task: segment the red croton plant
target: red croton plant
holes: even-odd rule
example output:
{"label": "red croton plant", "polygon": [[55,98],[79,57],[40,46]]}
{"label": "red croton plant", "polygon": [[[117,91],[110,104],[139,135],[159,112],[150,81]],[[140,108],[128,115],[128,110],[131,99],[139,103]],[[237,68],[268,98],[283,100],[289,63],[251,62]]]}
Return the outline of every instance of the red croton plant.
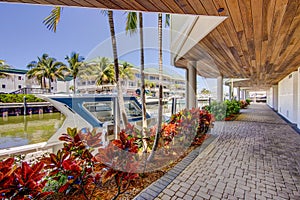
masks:
{"label": "red croton plant", "polygon": [[[107,147],[102,147],[100,138],[101,134],[93,130],[78,131],[70,128],[59,138],[63,143],[63,147],[55,153],[52,153],[41,158],[31,165],[26,162],[17,163],[12,157],[0,162],[0,194],[2,199],[46,199],[53,196],[58,195],[74,197],[85,199],[90,199],[99,198],[95,195],[95,191],[103,189],[105,185],[112,183],[117,187],[114,199],[126,191],[131,181],[140,176],[136,172],[139,167],[138,157],[138,153],[142,151],[142,137],[140,131],[136,129],[133,125],[129,125],[119,133],[119,138],[109,143]],[[176,138],[184,138],[195,143],[208,131],[213,119],[211,115],[206,111],[195,109],[190,110],[184,110],[171,117],[169,123],[164,124],[161,133],[163,141],[159,147],[169,146],[172,141]],[[151,149],[153,143],[156,127],[147,130],[149,147]],[[98,153],[93,153],[93,149],[98,149]]]}

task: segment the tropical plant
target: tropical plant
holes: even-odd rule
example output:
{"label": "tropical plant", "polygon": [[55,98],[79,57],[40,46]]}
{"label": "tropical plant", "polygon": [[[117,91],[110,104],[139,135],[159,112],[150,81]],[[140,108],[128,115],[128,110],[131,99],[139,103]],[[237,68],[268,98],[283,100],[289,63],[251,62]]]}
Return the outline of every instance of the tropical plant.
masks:
{"label": "tropical plant", "polygon": [[69,63],[68,74],[72,75],[73,79],[73,85],[74,87],[73,92],[75,95],[76,91],[76,80],[80,70],[84,67],[84,57],[78,55],[80,54],[73,52],[72,52],[70,56],[71,57],[67,56],[65,58],[68,62]]}
{"label": "tropical plant", "polygon": [[96,166],[104,168],[105,166],[101,166],[96,164],[93,158],[94,158],[91,152],[93,148],[101,146],[100,139],[101,133],[96,133],[96,131],[89,132],[89,131],[85,132],[79,131],[75,128],[74,129],[68,128],[66,133],[62,134],[59,140],[64,141],[63,148],[59,150],[56,154],[51,153],[50,155],[41,159],[46,165],[45,167],[48,171],[48,179],[49,181],[45,188],[46,191],[54,191],[57,193],[67,194],[72,195],[79,191],[81,191],[85,199],[90,199],[94,192],[89,192],[91,187],[96,187],[97,183],[98,185],[101,177],[99,173],[94,173],[94,167]]}
{"label": "tropical plant", "polygon": [[[115,79],[117,87],[118,99],[120,112],[124,127],[126,127],[128,123],[128,119],[126,114],[124,101],[123,96],[123,92],[119,78],[120,75],[118,58],[117,51],[116,39],[115,35],[114,24],[113,12],[112,10],[108,10],[107,12],[110,29],[111,39],[112,44],[114,65],[115,75]],[[117,126],[121,124],[119,123],[117,124],[115,124],[118,131],[118,127]],[[121,120],[117,119],[118,122],[121,122],[119,121]]]}
{"label": "tropical plant", "polygon": [[110,62],[108,58],[104,57],[99,57],[90,62],[86,63],[86,68],[85,66],[84,70],[80,71],[79,75],[83,80],[91,79],[95,80],[97,86],[98,85],[104,85],[110,83],[111,85],[114,81],[114,71],[113,67]]}
{"label": "tropical plant", "polygon": [[9,158],[0,162],[0,189],[1,199],[40,199],[53,193],[54,192],[43,192],[42,190],[46,184],[47,180],[43,180],[46,173],[42,171],[44,167],[44,163],[39,161],[31,166],[26,162],[22,162],[20,167],[14,164],[14,158]]}
{"label": "tropical plant", "polygon": [[38,61],[33,61],[26,66],[30,69],[27,73],[29,79],[30,78],[34,78],[36,77],[41,83],[41,87],[44,88],[46,87],[46,83],[45,79],[47,78],[48,80],[49,90],[51,90],[51,82],[57,79],[57,78],[64,79],[64,77],[63,72],[67,70],[67,68],[64,64],[64,63],[56,61],[56,59],[48,56],[48,54],[43,54],[41,58],[39,57],[38,56]]}
{"label": "tropical plant", "polygon": [[200,93],[204,95],[207,95],[211,93],[208,89],[204,88],[203,88]]}

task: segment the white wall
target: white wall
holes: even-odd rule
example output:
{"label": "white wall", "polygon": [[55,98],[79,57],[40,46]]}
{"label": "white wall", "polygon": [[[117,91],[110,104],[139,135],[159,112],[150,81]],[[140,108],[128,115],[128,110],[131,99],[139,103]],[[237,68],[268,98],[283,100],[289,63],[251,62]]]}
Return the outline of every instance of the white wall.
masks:
{"label": "white wall", "polygon": [[73,92],[68,89],[73,85],[73,81],[57,81],[56,88],[55,94],[56,93],[70,93]]}
{"label": "white wall", "polygon": [[297,123],[298,109],[298,72],[293,72],[283,79],[278,83],[278,113],[279,113],[288,120],[293,123]]}
{"label": "white wall", "polygon": [[297,126],[300,130],[300,68],[299,66],[297,73],[298,71],[297,75],[298,73],[298,107],[297,112],[298,110],[297,125]]}
{"label": "white wall", "polygon": [[267,104],[272,108],[274,108],[273,99],[273,87],[270,87],[270,89],[266,91],[267,95]]}

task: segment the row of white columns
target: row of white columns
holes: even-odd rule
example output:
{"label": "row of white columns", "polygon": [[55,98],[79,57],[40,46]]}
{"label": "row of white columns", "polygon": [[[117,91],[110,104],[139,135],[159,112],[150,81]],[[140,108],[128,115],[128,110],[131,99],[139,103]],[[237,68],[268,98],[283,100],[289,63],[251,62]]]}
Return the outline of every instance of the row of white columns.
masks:
{"label": "row of white columns", "polygon": [[[196,97],[197,91],[197,62],[195,61],[189,61],[186,71],[186,108],[189,109],[197,107],[197,95]],[[224,77],[221,76],[217,77],[217,101],[222,103],[223,99],[223,78]],[[237,100],[246,99],[246,90],[240,90],[240,87],[237,87]],[[229,98],[231,99],[233,94],[232,89],[234,88],[230,87],[229,88]]]}

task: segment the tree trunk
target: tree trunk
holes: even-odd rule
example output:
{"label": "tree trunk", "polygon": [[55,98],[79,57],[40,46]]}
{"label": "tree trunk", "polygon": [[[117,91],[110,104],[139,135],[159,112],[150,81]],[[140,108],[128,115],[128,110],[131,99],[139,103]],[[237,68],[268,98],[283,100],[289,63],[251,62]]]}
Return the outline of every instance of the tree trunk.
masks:
{"label": "tree trunk", "polygon": [[[73,94],[77,93],[76,92],[76,85],[75,87],[76,81],[76,77],[73,77]],[[86,80],[86,82],[87,82],[87,81]]]}
{"label": "tree trunk", "polygon": [[142,126],[143,144],[143,152],[147,152],[148,145],[147,144],[147,136],[145,131],[147,127],[146,108],[145,88],[145,84],[144,65],[144,51],[143,32],[143,17],[142,12],[139,12],[139,16],[140,42],[140,48],[141,56],[140,54],[141,67],[140,71],[141,75],[141,93],[142,111]]}
{"label": "tree trunk", "polygon": [[50,94],[51,92],[51,78],[49,76],[48,80],[49,84],[49,90],[48,90]]}
{"label": "tree trunk", "polygon": [[154,160],[153,159],[155,155],[155,151],[157,150],[158,144],[160,137],[161,128],[162,120],[162,100],[163,96],[162,79],[162,13],[159,13],[158,16],[158,31],[159,49],[159,96],[158,115],[158,121],[156,133],[154,142],[152,150],[148,158],[148,161]]}
{"label": "tree trunk", "polygon": [[[119,65],[118,61],[117,48],[115,35],[114,24],[113,15],[113,11],[109,10],[108,12],[109,22],[111,37],[113,52],[114,63],[115,77],[116,82],[117,86],[118,99],[119,107],[123,123],[125,127],[127,126],[128,122],[127,116],[125,110],[124,100],[122,90],[121,84],[119,78]],[[120,118],[118,117],[117,121],[120,122]],[[120,124],[119,122],[118,124]]]}

